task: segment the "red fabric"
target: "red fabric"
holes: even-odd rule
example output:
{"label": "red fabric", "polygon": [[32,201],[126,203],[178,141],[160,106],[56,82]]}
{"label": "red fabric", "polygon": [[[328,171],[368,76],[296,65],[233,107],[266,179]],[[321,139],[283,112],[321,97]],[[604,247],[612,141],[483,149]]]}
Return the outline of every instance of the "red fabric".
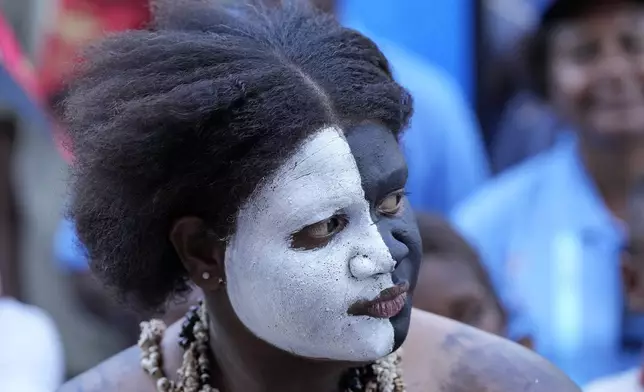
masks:
{"label": "red fabric", "polygon": [[[73,76],[71,72],[80,50],[89,43],[102,37],[107,33],[142,28],[148,23],[150,16],[148,0],[58,0],[57,18],[53,28],[46,36],[39,70],[40,82],[46,96],[53,96],[61,89],[65,80]],[[70,152],[63,148],[66,136],[61,128],[57,128],[56,137],[62,154],[69,162],[72,158]]]}
{"label": "red fabric", "polygon": [[56,93],[61,87],[63,80],[67,77],[73,66],[73,60],[77,58],[79,50],[91,42],[102,37],[107,33],[132,29],[141,29],[149,20],[150,16],[148,0],[58,0],[57,20],[52,31],[46,36],[41,59],[40,75],[43,88],[48,95]]}

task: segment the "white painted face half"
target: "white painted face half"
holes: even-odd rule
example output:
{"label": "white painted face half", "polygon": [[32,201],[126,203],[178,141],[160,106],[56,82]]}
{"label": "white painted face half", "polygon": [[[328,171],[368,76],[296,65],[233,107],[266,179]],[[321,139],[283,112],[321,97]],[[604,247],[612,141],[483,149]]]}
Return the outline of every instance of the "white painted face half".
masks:
{"label": "white painted face half", "polygon": [[[325,128],[306,141],[294,155],[284,163],[271,180],[259,188],[239,213],[236,233],[228,244],[225,261],[228,294],[235,312],[245,326],[259,338],[283,350],[302,357],[352,361],[374,360],[390,353],[394,345],[394,330],[390,321],[366,316],[351,316],[346,312],[355,301],[375,298],[382,290],[393,286],[391,274],[395,267],[395,262],[372,220],[362,187],[360,175],[348,144],[337,128]],[[330,218],[341,213],[348,223],[325,246],[307,250],[292,247],[292,235],[308,226]]]}

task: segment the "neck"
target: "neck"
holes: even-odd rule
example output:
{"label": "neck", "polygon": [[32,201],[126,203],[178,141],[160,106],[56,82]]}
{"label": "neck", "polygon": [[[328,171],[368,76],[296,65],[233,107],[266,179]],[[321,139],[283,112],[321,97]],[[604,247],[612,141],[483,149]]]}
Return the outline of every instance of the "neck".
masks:
{"label": "neck", "polygon": [[644,176],[644,141],[636,141],[608,147],[594,145],[581,137],[580,144],[580,152],[583,164],[596,185],[604,202],[614,216],[623,219],[626,213],[628,195],[636,181]]}
{"label": "neck", "polygon": [[[220,304],[212,304],[208,306],[209,314],[217,314],[218,318],[210,317],[210,344],[217,368],[213,375],[222,392],[267,392],[271,391],[294,392],[304,391],[311,392],[338,392],[342,375],[352,365],[338,362],[309,360],[292,355],[269,345],[256,337],[231,317],[218,317],[222,314]],[[216,305],[217,312],[212,311]],[[216,298],[215,302],[223,300]]]}

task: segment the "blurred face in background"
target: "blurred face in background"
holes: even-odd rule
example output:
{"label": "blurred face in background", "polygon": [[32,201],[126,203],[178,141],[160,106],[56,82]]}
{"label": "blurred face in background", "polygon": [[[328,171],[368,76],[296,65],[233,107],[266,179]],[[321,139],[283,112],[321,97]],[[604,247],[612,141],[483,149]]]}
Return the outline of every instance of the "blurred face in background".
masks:
{"label": "blurred face in background", "polygon": [[576,18],[557,23],[548,36],[548,86],[549,96],[556,109],[584,134],[594,140],[632,140],[644,136],[644,6],[629,1],[601,1],[587,12]]}
{"label": "blurred face in background", "polygon": [[413,301],[414,307],[458,321],[496,335],[505,335],[505,323],[504,316],[494,293],[488,289],[476,272],[466,260],[458,260],[456,255],[452,256],[425,255],[421,264],[419,279]]}

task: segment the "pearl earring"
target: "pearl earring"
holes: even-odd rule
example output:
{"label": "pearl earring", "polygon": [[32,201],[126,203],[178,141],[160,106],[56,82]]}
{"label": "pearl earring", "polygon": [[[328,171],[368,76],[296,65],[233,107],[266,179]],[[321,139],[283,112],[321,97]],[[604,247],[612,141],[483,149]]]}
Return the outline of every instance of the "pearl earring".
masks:
{"label": "pearl earring", "polygon": [[204,280],[208,280],[210,277],[210,273],[208,272],[203,272],[202,277]]}

